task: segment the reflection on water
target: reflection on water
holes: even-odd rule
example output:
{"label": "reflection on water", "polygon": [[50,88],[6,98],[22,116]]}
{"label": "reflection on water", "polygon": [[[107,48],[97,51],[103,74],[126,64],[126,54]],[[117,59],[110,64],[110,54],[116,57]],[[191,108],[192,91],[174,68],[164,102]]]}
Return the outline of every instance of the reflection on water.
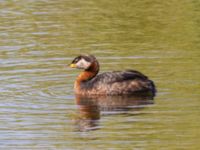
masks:
{"label": "reflection on water", "polygon": [[151,96],[143,94],[136,94],[138,95],[124,96],[91,96],[89,97],[77,95],[76,98],[76,103],[78,106],[78,117],[76,120],[77,130],[80,131],[85,131],[98,129],[99,125],[98,123],[100,119],[102,114],[107,115],[120,114],[124,114],[136,111],[140,111],[138,110],[143,109],[147,106],[145,105],[153,104],[153,96]]}

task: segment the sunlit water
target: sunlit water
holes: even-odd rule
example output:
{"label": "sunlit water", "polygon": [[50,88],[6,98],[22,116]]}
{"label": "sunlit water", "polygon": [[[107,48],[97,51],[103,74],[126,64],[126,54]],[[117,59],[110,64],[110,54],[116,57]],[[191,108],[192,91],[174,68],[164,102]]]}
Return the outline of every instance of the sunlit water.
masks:
{"label": "sunlit water", "polygon": [[[58,1],[42,0],[18,0],[12,1],[0,0],[0,149],[99,149],[149,149],[199,149],[200,129],[200,108],[200,96],[199,92],[200,86],[199,76],[200,52],[200,4],[197,0],[191,1],[186,0],[178,1],[139,0],[109,1],[105,0],[99,1],[85,0]],[[157,96],[153,99],[146,97],[112,97],[87,99],[76,97],[73,92],[73,83],[80,70],[74,70],[67,67],[71,60],[80,53],[91,53],[98,57],[101,65],[101,72],[115,70],[136,69],[144,73],[154,80],[158,90]]]}

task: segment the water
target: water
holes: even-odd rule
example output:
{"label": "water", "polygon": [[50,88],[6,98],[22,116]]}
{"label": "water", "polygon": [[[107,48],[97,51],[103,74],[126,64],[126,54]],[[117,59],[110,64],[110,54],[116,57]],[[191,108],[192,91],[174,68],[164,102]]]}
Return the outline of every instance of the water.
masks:
{"label": "water", "polygon": [[[153,0],[135,1],[126,0],[122,1],[95,1],[89,0],[85,1],[77,0],[70,1],[30,0],[16,0],[10,1],[0,0],[0,118],[0,149],[117,149],[171,149],[199,149],[200,128],[199,91],[200,85],[199,76],[200,52],[199,35],[200,31],[199,16],[200,3],[195,0],[191,1],[185,0],[180,1],[176,0],[162,1]],[[67,67],[71,60],[81,53],[93,53],[100,62],[102,71],[133,69],[140,70],[155,81],[158,91],[157,95],[154,99],[141,97],[116,97],[85,99],[73,96],[73,82],[80,71],[72,69]]]}

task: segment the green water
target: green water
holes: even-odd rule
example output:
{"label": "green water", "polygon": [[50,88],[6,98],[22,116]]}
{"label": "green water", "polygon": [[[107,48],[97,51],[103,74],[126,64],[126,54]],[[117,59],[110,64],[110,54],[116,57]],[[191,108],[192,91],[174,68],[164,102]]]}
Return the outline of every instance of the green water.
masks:
{"label": "green water", "polygon": [[[0,149],[57,149],[61,150],[72,149],[89,149],[93,150],[98,149],[127,150],[131,149],[148,150],[199,149],[200,129],[200,92],[199,69],[200,61],[200,2],[196,0],[170,0],[166,1],[154,0],[81,0],[36,0],[0,0]],[[122,97],[100,98],[91,100],[76,98],[73,93],[73,82],[80,71],[72,69],[67,67],[71,60],[81,53],[90,53],[97,57],[101,65],[101,72],[116,70],[134,69],[142,72],[154,80],[158,90],[157,96],[153,100],[145,100],[146,98],[131,97],[127,98]]]}

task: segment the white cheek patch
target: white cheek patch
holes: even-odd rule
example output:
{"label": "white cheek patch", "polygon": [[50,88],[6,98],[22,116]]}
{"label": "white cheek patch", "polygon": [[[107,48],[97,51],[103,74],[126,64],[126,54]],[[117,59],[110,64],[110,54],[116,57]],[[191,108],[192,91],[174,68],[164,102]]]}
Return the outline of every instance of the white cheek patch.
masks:
{"label": "white cheek patch", "polygon": [[86,60],[82,58],[83,59],[79,60],[76,64],[78,68],[83,69],[88,69],[90,67],[91,63],[86,61]]}

